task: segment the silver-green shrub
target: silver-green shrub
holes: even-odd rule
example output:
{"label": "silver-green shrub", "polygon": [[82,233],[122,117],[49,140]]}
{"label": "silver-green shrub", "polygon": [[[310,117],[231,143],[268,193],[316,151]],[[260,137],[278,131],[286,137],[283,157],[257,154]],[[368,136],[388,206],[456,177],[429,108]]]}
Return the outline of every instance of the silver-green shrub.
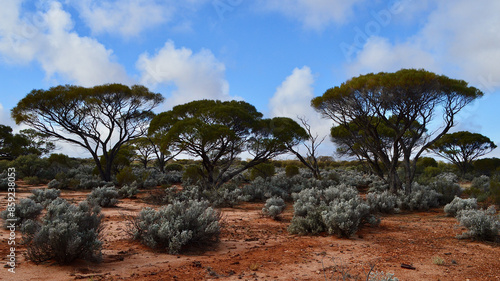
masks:
{"label": "silver-green shrub", "polygon": [[100,213],[100,207],[90,204],[85,200],[78,205],[74,205],[61,198],[57,198],[47,206],[47,211],[41,223],[33,220],[26,221],[22,228],[24,242],[27,247],[27,258],[35,262],[41,262],[53,259],[62,264],[66,264],[71,262],[78,258],[91,261],[100,261],[102,243],[100,239],[102,215]]}
{"label": "silver-green shrub", "polygon": [[439,199],[440,206],[446,204],[452,201],[455,197],[459,197],[462,193],[462,189],[458,183],[458,178],[455,174],[451,173],[442,173],[435,177],[430,185],[432,188],[442,195]]}
{"label": "silver-green shrub", "polygon": [[421,211],[425,210],[429,210],[431,208],[439,206],[439,199],[442,195],[436,191],[428,186],[424,185],[421,185],[417,183],[413,183],[412,188],[410,194],[406,194],[404,190],[400,190],[397,195],[398,197],[398,208],[412,211],[417,210]]}
{"label": "silver-green shrub", "polygon": [[268,199],[267,199],[265,204],[262,210],[263,215],[269,216],[276,220],[286,207],[285,201],[280,197],[272,197]]}
{"label": "silver-green shrub", "polygon": [[340,237],[348,237],[355,233],[362,224],[366,222],[375,225],[379,222],[375,217],[370,214],[370,207],[360,198],[357,190],[351,186],[340,184],[342,185],[332,186],[326,189],[313,188],[303,190],[299,193],[294,195],[294,216],[288,229],[290,233],[300,234],[317,233],[327,231]]}
{"label": "silver-green shrub", "polygon": [[481,175],[481,176],[474,178],[471,183],[471,187],[474,188],[478,189],[483,192],[489,192],[490,186],[490,179],[489,177],[485,175]]}
{"label": "silver-green shrub", "polygon": [[468,209],[459,211],[457,214],[457,219],[462,226],[466,227],[468,231],[458,236],[458,238],[471,238],[480,240],[491,241],[499,241],[500,229],[500,222],[499,218],[496,214],[495,206],[490,206],[486,211],[481,209],[479,210]]}
{"label": "silver-green shrub", "polygon": [[394,278],[394,274],[390,273],[385,274],[382,270],[382,272],[375,271],[370,273],[368,281],[399,281],[399,279],[395,277]]}
{"label": "silver-green shrub", "polygon": [[54,179],[50,181],[47,186],[48,186],[49,189],[59,189],[64,187],[63,184],[56,179]]}
{"label": "silver-green shrub", "polygon": [[477,199],[475,198],[464,199],[457,197],[455,197],[449,204],[445,205],[444,210],[447,216],[454,217],[459,211],[466,210],[473,210],[478,209]]}
{"label": "silver-green shrub", "polygon": [[133,183],[129,185],[125,185],[121,187],[118,191],[119,196],[122,198],[134,198],[138,192],[137,182],[133,182]]}
{"label": "silver-green shrub", "polygon": [[32,194],[29,198],[33,200],[38,203],[43,204],[41,205],[45,207],[48,205],[54,200],[60,196],[61,191],[57,189],[53,189],[50,188],[46,189],[36,189],[32,190]]}
{"label": "silver-green shrub", "polygon": [[396,207],[398,202],[398,197],[394,194],[386,190],[382,192],[369,192],[367,195],[367,202],[373,212],[388,213],[393,213],[399,211]]}
{"label": "silver-green shrub", "polygon": [[[19,203],[16,204],[13,211],[8,208],[0,213],[1,218],[4,220],[4,227],[8,227],[10,223],[15,222],[15,225],[18,226],[22,225],[24,222],[31,219],[32,220],[36,219],[41,213],[43,209],[42,205],[29,198],[24,198],[19,200]],[[7,219],[12,219],[16,221],[7,221]]]}
{"label": "silver-green shrub", "polygon": [[102,207],[111,207],[116,205],[119,201],[118,199],[120,196],[117,189],[114,187],[102,186],[104,187],[98,187],[93,189],[91,193],[87,195],[87,199],[90,203],[95,204]]}
{"label": "silver-green shrub", "polygon": [[134,238],[148,246],[155,249],[165,250],[171,254],[179,253],[184,247],[192,244],[203,245],[210,244],[218,241],[221,227],[220,223],[221,217],[220,213],[211,207],[208,201],[189,200],[189,201],[180,202],[176,201],[169,205],[156,210],[149,208],[142,209],[138,216],[134,219],[130,230]]}

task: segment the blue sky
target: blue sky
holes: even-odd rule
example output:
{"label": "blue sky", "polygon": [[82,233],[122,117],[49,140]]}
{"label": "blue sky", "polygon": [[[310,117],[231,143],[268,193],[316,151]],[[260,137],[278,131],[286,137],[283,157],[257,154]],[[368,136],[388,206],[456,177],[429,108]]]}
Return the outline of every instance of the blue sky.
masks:
{"label": "blue sky", "polygon": [[[378,71],[396,71],[402,68],[422,68],[457,79],[463,79],[484,91],[485,96],[463,110],[453,131],[466,130],[483,134],[499,145],[500,64],[500,0],[443,0],[439,1],[421,0],[370,1],[366,0],[130,0],[80,0],[42,1],[0,0],[0,119],[0,123],[18,128],[9,117],[11,108],[32,89],[45,89],[62,83],[89,86],[107,83],[143,84],[165,96],[166,102],[158,108],[158,112],[170,109],[174,105],[202,98],[217,99],[242,99],[254,105],[267,116],[306,116],[318,135],[326,135],[331,124],[309,107],[310,99],[354,76]],[[332,155],[335,148],[326,140],[321,154]],[[66,145],[62,145],[62,152],[76,154]],[[499,148],[486,156],[500,157]]]}

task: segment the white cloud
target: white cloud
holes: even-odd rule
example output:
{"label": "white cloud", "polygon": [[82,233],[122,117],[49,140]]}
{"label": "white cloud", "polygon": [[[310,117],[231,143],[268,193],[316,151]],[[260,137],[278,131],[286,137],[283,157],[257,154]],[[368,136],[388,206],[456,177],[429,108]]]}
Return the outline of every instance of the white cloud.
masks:
{"label": "white cloud", "polygon": [[367,41],[362,50],[357,54],[356,59],[352,64],[347,65],[347,75],[351,77],[372,72],[378,72],[382,71],[387,72],[393,72],[403,68],[424,68],[430,71],[440,72],[440,68],[435,59],[431,54],[421,49],[413,43],[395,44],[391,44],[387,39],[379,37],[370,37]]}
{"label": "white cloud", "polygon": [[172,85],[176,87],[172,94],[166,101],[166,106],[171,106],[188,102],[193,100],[206,99],[211,99],[228,100],[233,98],[229,94],[229,85],[225,78],[225,65],[216,59],[214,55],[209,50],[203,49],[197,53],[187,48],[176,48],[172,41],[168,41],[155,55],[151,56],[147,53],[141,54],[137,62],[137,67],[142,73],[141,83],[152,87],[156,87],[160,84],[167,85]]}
{"label": "white cloud", "polygon": [[163,0],[86,0],[81,1],[71,1],[77,8],[82,18],[92,31],[93,33],[98,34],[107,33],[120,35],[127,38],[139,35],[143,31],[166,23],[170,23],[179,18],[180,14],[183,17],[188,13],[197,9],[208,0],[193,0],[185,1]]}
{"label": "white cloud", "polygon": [[297,20],[303,23],[304,27],[319,30],[332,23],[344,23],[352,14],[352,9],[354,5],[364,1],[362,0],[262,0],[257,2],[257,5],[262,9],[269,11],[273,11],[282,13],[289,17]]}
{"label": "white cloud", "polygon": [[463,79],[487,92],[492,92],[500,87],[500,38],[500,19],[497,14],[500,9],[500,2],[496,0],[483,0],[475,1],[460,0],[456,1],[438,1],[435,10],[430,12],[423,26],[413,35],[402,42],[392,43],[385,39],[374,36],[370,37],[358,51],[354,61],[346,66],[348,74],[355,75],[360,73],[384,71],[392,71],[402,68],[425,68],[432,71],[441,72],[453,78]]}
{"label": "white cloud", "polygon": [[6,112],[5,109],[1,103],[0,104],[0,124],[9,126],[13,127],[11,126],[15,125],[14,121],[10,118],[9,112]]}
{"label": "white cloud", "polygon": [[[301,124],[298,117],[306,117],[307,120],[313,134],[317,134],[321,138],[329,135],[332,122],[329,120],[321,118],[320,114],[313,109],[310,104],[314,96],[313,91],[314,77],[308,65],[301,68],[295,68],[290,76],[288,76],[276,90],[269,103],[269,108],[271,117],[289,117]],[[328,155],[332,154],[334,150],[332,144],[326,138],[320,150],[320,155]]]}
{"label": "white cloud", "polygon": [[130,84],[130,80],[127,75],[123,66],[113,61],[112,51],[107,49],[100,43],[94,39],[87,37],[80,37],[73,29],[73,24],[70,14],[64,11],[60,2],[51,2],[46,12],[38,12],[34,14],[23,14],[20,9],[22,4],[18,2],[3,1],[2,5],[0,35],[0,54],[8,63],[28,63],[35,61],[39,63],[49,78],[56,76],[63,78],[64,82],[70,82],[85,86],[115,82]]}

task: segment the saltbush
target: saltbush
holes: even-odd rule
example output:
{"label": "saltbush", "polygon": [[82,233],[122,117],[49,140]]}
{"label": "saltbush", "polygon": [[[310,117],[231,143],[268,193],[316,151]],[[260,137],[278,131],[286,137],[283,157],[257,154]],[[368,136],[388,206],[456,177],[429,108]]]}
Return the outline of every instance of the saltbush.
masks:
{"label": "saltbush", "polygon": [[221,224],[221,215],[209,205],[208,201],[189,200],[182,202],[177,201],[169,205],[156,210],[148,207],[141,210],[140,214],[133,221],[129,231],[135,239],[139,240],[146,245],[154,249],[165,250],[171,254],[177,254],[184,248],[189,245],[204,245],[213,243],[219,240]]}
{"label": "saltbush", "polygon": [[[7,169],[1,173],[0,174],[0,190],[5,191],[7,191],[9,187],[17,187],[17,184],[14,182],[16,181],[11,181],[16,179],[12,178],[9,180]],[[8,185],[10,184],[11,186]]]}
{"label": "saltbush", "polygon": [[137,182],[133,182],[133,183],[129,185],[125,185],[121,187],[118,191],[119,196],[122,198],[134,198],[138,192]]}
{"label": "saltbush", "polygon": [[120,196],[117,189],[114,187],[102,186],[104,187],[98,187],[92,190],[92,192],[87,196],[87,200],[91,203],[95,204],[102,207],[111,207],[116,205],[119,201],[118,199]]}
{"label": "saltbush", "polygon": [[459,211],[466,210],[473,210],[478,209],[477,199],[475,198],[464,199],[457,197],[455,197],[449,204],[445,205],[444,210],[447,216],[454,217]]}
{"label": "saltbush", "polygon": [[263,214],[272,218],[276,220],[286,207],[285,201],[282,198],[278,197],[272,197],[268,199],[267,199],[262,211]]}
{"label": "saltbush", "polygon": [[132,184],[135,180],[136,182],[137,178],[133,172],[132,168],[130,166],[126,166],[120,170],[116,175],[116,179],[117,181],[119,186],[127,185]]}
{"label": "saltbush", "polygon": [[61,191],[57,189],[52,189],[48,188],[50,189],[38,189],[32,190],[33,196],[32,194],[29,198],[33,200],[38,203],[43,204],[41,205],[45,207],[48,205],[54,200],[60,196]]}
{"label": "saltbush", "polygon": [[63,184],[56,179],[54,179],[50,181],[47,186],[50,189],[60,189],[64,187]]}
{"label": "saltbush", "polygon": [[452,201],[455,197],[459,197],[462,193],[462,189],[458,183],[458,178],[455,174],[451,173],[442,173],[435,177],[433,181],[430,185],[432,188],[442,195],[439,199],[439,204],[444,205]]}
{"label": "saltbush", "polygon": [[474,188],[481,190],[481,191],[486,193],[489,191],[490,183],[490,179],[489,177],[485,175],[481,175],[480,177],[477,177],[473,179],[471,183],[471,187]]}
{"label": "saltbush", "polygon": [[167,164],[164,169],[164,170],[168,172],[173,171],[182,171],[184,167],[183,166],[183,165],[176,163],[170,163],[172,164]]}
{"label": "saltbush", "polygon": [[422,185],[413,182],[411,192],[407,195],[404,190],[397,191],[398,200],[397,204],[399,209],[414,211],[414,210],[421,211],[425,211],[431,208],[439,206],[439,199],[442,195],[436,191],[428,186]]}
{"label": "saltbush", "polygon": [[398,211],[396,207],[398,202],[398,197],[394,194],[386,190],[382,192],[369,192],[367,195],[367,202],[373,212],[388,213],[392,213]]}
{"label": "saltbush", "polygon": [[[1,218],[4,220],[4,227],[8,226],[14,222],[16,226],[22,225],[25,221],[30,220],[36,219],[41,213],[43,209],[42,205],[29,198],[24,198],[19,200],[19,201],[12,210],[10,206],[5,210],[0,213]],[[8,219],[12,219],[16,221],[7,221]]]}
{"label": "saltbush", "polygon": [[257,165],[250,169],[250,178],[253,180],[259,177],[263,178],[267,178],[271,177],[276,173],[275,166],[271,163],[262,163]]}
{"label": "saltbush", "polygon": [[316,188],[306,189],[297,194],[294,194],[294,216],[288,229],[290,233],[300,234],[317,233],[327,231],[340,237],[348,237],[354,234],[363,223],[367,222],[373,225],[377,225],[379,221],[370,214],[370,207],[360,198],[357,190],[351,186],[343,184],[330,187],[324,190]]}
{"label": "saltbush", "polygon": [[471,238],[479,240],[492,241],[499,241],[500,222],[498,217],[494,206],[490,206],[487,210],[476,210],[470,209],[462,210],[457,213],[457,218],[460,224],[468,229],[468,231],[458,236],[458,238]]}
{"label": "saltbush", "polygon": [[41,223],[33,220],[26,221],[22,228],[24,242],[27,247],[27,258],[35,262],[41,262],[53,259],[62,264],[67,264],[79,258],[91,261],[100,261],[102,243],[100,239],[102,215],[98,206],[93,206],[86,201],[81,202],[78,206],[72,204],[61,198],[57,198],[48,205],[46,213]]}

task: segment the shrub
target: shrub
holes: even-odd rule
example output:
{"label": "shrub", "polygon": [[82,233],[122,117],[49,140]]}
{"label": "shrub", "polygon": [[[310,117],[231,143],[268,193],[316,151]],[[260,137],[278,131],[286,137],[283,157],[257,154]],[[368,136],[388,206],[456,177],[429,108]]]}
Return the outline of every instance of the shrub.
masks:
{"label": "shrub", "polygon": [[500,226],[500,221],[496,215],[496,211],[494,206],[490,206],[486,211],[482,210],[474,210],[468,209],[457,212],[457,218],[460,224],[468,229],[468,231],[458,236],[458,238],[471,238],[481,240],[490,241],[494,241],[498,240],[499,236]]}
{"label": "shrub", "polygon": [[102,228],[101,223],[102,217],[99,206],[92,206],[86,201],[81,202],[78,206],[68,203],[65,199],[58,198],[48,205],[46,214],[41,223],[29,219],[22,227],[24,241],[27,246],[27,258],[35,262],[42,262],[48,260],[53,259],[62,264],[67,264],[78,258],[91,261],[100,261],[101,257],[101,249],[102,243],[99,239]]}
{"label": "shrub", "polygon": [[36,155],[32,154],[28,155],[24,155],[20,156],[13,161],[12,160],[12,165],[16,168],[16,172],[20,178],[39,176],[43,174],[45,169],[49,166],[47,160],[43,159]]}
{"label": "shrub", "polygon": [[7,191],[9,187],[17,187],[17,185],[15,182],[15,178],[13,178],[13,177],[9,179],[7,170],[6,170],[1,173],[0,174],[0,190]]}
{"label": "shrub", "polygon": [[134,198],[138,192],[139,191],[137,187],[137,182],[134,182],[130,185],[125,185],[121,187],[118,191],[119,196],[122,198]]}
{"label": "shrub", "polygon": [[27,176],[29,177],[24,177],[23,179],[26,184],[31,185],[40,185],[42,182],[38,176]]}
{"label": "shrub", "polygon": [[137,180],[137,178],[134,174],[132,169],[130,166],[126,166],[120,170],[116,175],[116,179],[119,186],[121,186],[131,184],[135,181]]}
{"label": "shrub", "polygon": [[275,166],[271,163],[261,163],[251,168],[250,172],[250,176],[251,180],[253,180],[259,177],[264,178],[268,178],[272,176],[276,173],[275,168]]}
{"label": "shrub", "polygon": [[425,185],[421,185],[417,183],[413,183],[411,193],[407,194],[403,191],[398,191],[398,201],[397,206],[401,209],[413,211],[414,210],[428,210],[431,208],[439,206],[439,199],[441,194],[437,192],[433,189]]}
{"label": "shrub", "polygon": [[118,198],[120,197],[117,189],[113,187],[109,187],[105,186],[104,187],[100,187],[93,189],[91,193],[87,196],[87,200],[91,203],[95,204],[102,207],[110,207],[114,206],[119,202]]}
{"label": "shrub", "polygon": [[481,175],[480,177],[477,177],[472,180],[471,187],[474,188],[478,189],[482,192],[486,193],[489,192],[490,183],[490,179],[489,177],[485,175]]}
{"label": "shrub", "polygon": [[183,166],[183,165],[176,163],[170,163],[172,164],[167,164],[164,169],[164,170],[168,172],[173,171],[182,171],[184,167]]}
{"label": "shrub", "polygon": [[43,204],[41,205],[45,207],[48,205],[54,200],[60,196],[61,191],[56,189],[34,189],[36,190],[32,190],[33,196],[32,194],[29,198],[33,200],[38,203]]}
{"label": "shrub", "polygon": [[455,197],[459,197],[462,193],[462,189],[458,183],[458,178],[455,174],[451,173],[442,173],[434,178],[434,180],[430,186],[439,193],[443,194],[439,199],[439,204],[442,205],[446,204],[452,201]]}
{"label": "shrub", "polygon": [[1,218],[4,220],[4,227],[7,227],[10,223],[15,221],[7,221],[7,219],[11,219],[15,220],[16,226],[20,226],[26,221],[30,219],[34,220],[40,215],[43,209],[42,205],[28,198],[20,199],[19,204],[16,204],[14,208],[10,207],[0,213]]}
{"label": "shrub", "polygon": [[327,231],[331,234],[335,234],[340,237],[348,237],[355,233],[361,225],[366,222],[374,225],[380,222],[370,214],[370,207],[360,198],[357,190],[353,187],[342,184],[323,190],[315,188],[302,190],[299,194],[294,194],[294,216],[288,230],[289,232],[299,234],[316,233]]}
{"label": "shrub", "polygon": [[133,237],[148,246],[155,249],[165,250],[171,254],[177,254],[185,247],[192,244],[204,245],[213,243],[219,241],[221,216],[218,212],[209,206],[209,202],[205,201],[190,200],[182,202],[176,201],[169,205],[161,208],[157,211],[151,208],[146,208],[142,209],[138,216],[133,220],[129,230]]}
{"label": "shrub", "polygon": [[58,179],[54,179],[50,181],[47,186],[50,189],[59,189],[63,187],[62,183],[57,180]]}
{"label": "shrub", "polygon": [[292,177],[298,175],[300,173],[299,168],[298,166],[294,165],[287,165],[285,168],[285,173],[287,177]]}
{"label": "shrub", "polygon": [[263,214],[267,216],[269,216],[276,220],[281,213],[282,213],[286,206],[284,201],[282,198],[278,197],[274,197],[267,199],[263,209],[262,210]]}
{"label": "shrub", "polygon": [[466,210],[477,209],[478,207],[477,200],[474,198],[467,199],[463,199],[458,197],[455,197],[449,204],[445,205],[444,210],[447,216],[456,216],[456,215],[459,211]]}
{"label": "shrub", "polygon": [[[204,199],[208,200],[213,206],[218,207],[232,207],[240,202],[242,198],[242,191],[236,184],[232,183],[227,183],[216,189],[212,189],[204,190],[201,195]],[[202,189],[198,187],[198,191]],[[197,199],[196,197],[191,199]]]}
{"label": "shrub", "polygon": [[392,213],[396,211],[397,201],[398,203],[398,197],[394,194],[386,190],[382,192],[371,192],[367,194],[367,202],[373,212],[388,213]]}
{"label": "shrub", "polygon": [[190,165],[186,167],[185,166],[184,172],[182,178],[182,182],[189,185],[194,184],[196,184],[203,180],[203,172],[200,166],[196,165]]}

